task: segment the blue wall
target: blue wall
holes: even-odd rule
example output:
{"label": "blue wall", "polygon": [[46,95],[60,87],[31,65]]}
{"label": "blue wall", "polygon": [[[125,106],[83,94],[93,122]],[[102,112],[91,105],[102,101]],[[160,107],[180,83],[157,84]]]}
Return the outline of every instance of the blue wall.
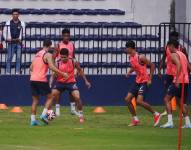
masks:
{"label": "blue wall", "polygon": [[[78,79],[78,86],[80,90],[82,99],[84,104],[87,105],[125,105],[124,98],[129,89],[133,83],[134,79],[134,76],[132,76],[128,79],[123,76],[110,76],[106,75],[108,76],[88,76],[88,77],[92,84],[92,89],[88,90],[81,79]],[[5,103],[8,105],[30,105],[31,103],[31,98],[30,87],[29,76],[23,75],[25,76],[7,76],[1,75],[0,78],[0,103]],[[146,101],[154,105],[163,105],[163,99],[164,93],[163,80],[158,79],[158,76],[154,76],[153,83],[149,89],[148,95]],[[67,93],[64,93],[62,99],[62,104],[64,103],[65,105],[69,104],[69,99],[68,101]],[[42,104],[44,102],[44,98],[42,98],[40,103]]]}

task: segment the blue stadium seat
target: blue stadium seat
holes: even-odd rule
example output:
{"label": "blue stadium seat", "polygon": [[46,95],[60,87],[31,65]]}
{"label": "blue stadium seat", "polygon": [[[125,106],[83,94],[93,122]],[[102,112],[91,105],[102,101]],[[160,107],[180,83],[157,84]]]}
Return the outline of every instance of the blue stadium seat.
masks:
{"label": "blue stadium seat", "polygon": [[7,53],[7,49],[5,48],[1,49],[0,50],[0,54],[4,54]]}
{"label": "blue stadium seat", "polygon": [[108,9],[108,11],[109,11],[111,15],[125,15],[125,11],[124,11],[117,9]]}
{"label": "blue stadium seat", "polygon": [[159,37],[155,35],[148,34],[144,34],[143,36],[146,40],[153,41],[158,41],[159,39]]}

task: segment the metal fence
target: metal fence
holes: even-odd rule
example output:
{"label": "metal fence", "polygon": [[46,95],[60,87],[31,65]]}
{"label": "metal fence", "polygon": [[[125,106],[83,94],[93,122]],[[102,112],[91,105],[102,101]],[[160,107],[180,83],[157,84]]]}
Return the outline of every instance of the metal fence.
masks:
{"label": "metal fence", "polygon": [[[90,22],[86,22],[82,23],[78,22],[70,22],[72,23],[60,22],[55,23],[49,22],[45,22],[41,23],[37,22],[31,22],[27,24],[22,42],[22,48],[21,59],[19,63],[22,65],[20,70],[22,74],[29,74],[29,66],[36,52],[41,49],[43,40],[49,37],[52,41],[55,46],[61,39],[61,32],[63,28],[69,28],[71,32],[71,41],[73,41],[75,45],[76,58],[80,63],[86,74],[101,75],[111,75],[125,74],[129,66],[129,62],[127,54],[124,53],[125,44],[127,40],[134,40],[136,43],[138,52],[143,54],[158,66],[164,46],[167,42],[169,38],[169,33],[173,25],[168,23],[163,23],[159,25],[141,25],[136,23],[130,22],[113,22],[109,23],[105,22],[100,22],[96,23]],[[187,48],[188,54],[190,47],[190,41],[189,37],[191,36],[190,27],[190,23],[178,23],[174,25],[174,26],[177,31],[180,32],[181,38],[181,43]],[[6,74],[7,52],[8,44],[4,42],[4,49],[0,49],[0,68],[1,74]],[[16,57],[15,55],[11,64],[11,74],[16,74]],[[157,68],[155,72],[157,74]]]}

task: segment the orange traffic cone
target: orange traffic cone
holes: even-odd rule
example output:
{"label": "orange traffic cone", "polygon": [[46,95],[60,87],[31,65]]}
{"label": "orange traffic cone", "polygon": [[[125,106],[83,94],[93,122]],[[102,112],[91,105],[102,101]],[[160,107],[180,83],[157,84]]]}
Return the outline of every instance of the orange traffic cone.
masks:
{"label": "orange traffic cone", "polygon": [[174,96],[171,101],[171,106],[173,111],[177,110],[176,109],[176,98]]}
{"label": "orange traffic cone", "polygon": [[5,104],[0,104],[0,110],[4,110],[8,109],[7,105]]}
{"label": "orange traffic cone", "polygon": [[15,113],[19,113],[23,112],[22,108],[18,106],[16,106],[12,108],[11,112]]}
{"label": "orange traffic cone", "polygon": [[104,108],[102,107],[96,107],[93,112],[96,113],[105,113],[106,112]]}
{"label": "orange traffic cone", "polygon": [[136,99],[134,98],[133,97],[132,102],[133,106],[136,111]]}

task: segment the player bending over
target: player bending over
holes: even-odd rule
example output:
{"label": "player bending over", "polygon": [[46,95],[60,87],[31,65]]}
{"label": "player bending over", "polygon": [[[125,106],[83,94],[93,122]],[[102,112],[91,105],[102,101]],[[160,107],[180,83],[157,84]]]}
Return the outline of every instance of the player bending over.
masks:
{"label": "player bending over", "polygon": [[51,106],[53,99],[47,78],[47,73],[49,68],[50,69],[55,72],[59,74],[62,78],[68,78],[68,76],[66,73],[62,72],[55,67],[53,62],[53,58],[51,53],[49,51],[52,44],[53,43],[49,40],[44,40],[43,45],[43,49],[38,52],[35,56],[30,67],[31,74],[30,79],[30,83],[32,95],[32,99],[31,118],[31,125],[33,126],[37,126],[41,124],[36,120],[36,117],[37,107],[39,100],[40,96],[46,96],[46,101],[45,106],[41,115],[40,118],[45,124],[48,124],[47,113],[47,109]]}
{"label": "player bending over", "polygon": [[[139,124],[140,122],[138,118],[135,110],[133,106],[132,101],[133,97],[136,97],[137,103],[139,105],[143,107],[147,110],[153,114],[154,118],[154,126],[157,126],[159,122],[161,115],[156,111],[146,102],[144,102],[145,97],[147,92],[148,87],[151,83],[152,82],[152,78],[154,71],[155,67],[153,63],[150,62],[146,57],[142,55],[138,55],[135,48],[135,42],[133,41],[128,41],[126,44],[126,51],[129,55],[129,60],[131,65],[131,69],[128,71],[127,76],[127,77],[132,73],[135,71],[136,75],[136,80],[133,86],[130,90],[125,98],[125,100],[127,103],[127,105],[131,114],[132,114],[133,118],[132,123],[128,125],[131,126],[135,126]],[[150,66],[150,76],[148,75],[147,70],[147,65]]]}

